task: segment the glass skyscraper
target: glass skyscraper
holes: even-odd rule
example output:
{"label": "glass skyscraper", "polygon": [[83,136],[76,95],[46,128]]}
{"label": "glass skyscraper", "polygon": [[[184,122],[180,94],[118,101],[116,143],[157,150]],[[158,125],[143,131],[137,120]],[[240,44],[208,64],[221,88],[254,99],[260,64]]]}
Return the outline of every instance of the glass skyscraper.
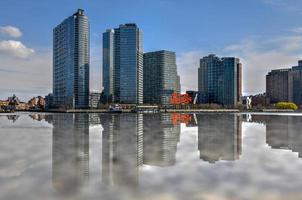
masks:
{"label": "glass skyscraper", "polygon": [[200,103],[213,103],[220,104],[226,106],[235,106],[240,101],[242,84],[242,65],[238,58],[228,57],[224,58],[220,58],[214,55],[210,55],[205,57],[200,60],[200,67],[198,70],[198,92],[199,90]]}
{"label": "glass skyscraper", "polygon": [[150,52],[144,54],[144,103],[155,104],[169,104],[171,95],[175,92],[180,93],[180,88],[179,77],[177,73],[176,57],[175,52],[167,51],[163,50],[163,51]]}
{"label": "glass skyscraper", "polygon": [[79,9],[76,13],[66,19],[53,30],[53,94],[54,106],[70,109],[85,108],[89,107],[89,60],[90,56],[89,39],[89,23],[88,19],[84,14],[83,10]]}
{"label": "glass skyscraper", "polygon": [[103,81],[103,88],[104,86],[103,93],[103,97],[106,103],[111,103],[113,99],[113,73],[114,59],[113,54],[114,56],[114,31],[113,29],[109,29],[104,33],[103,34]]}
{"label": "glass skyscraper", "polygon": [[[113,30],[106,31],[103,35],[103,77],[104,95],[112,95],[112,101],[118,103],[139,104],[143,103],[143,39],[142,33],[136,24],[124,24]],[[113,89],[110,92],[110,87]]]}

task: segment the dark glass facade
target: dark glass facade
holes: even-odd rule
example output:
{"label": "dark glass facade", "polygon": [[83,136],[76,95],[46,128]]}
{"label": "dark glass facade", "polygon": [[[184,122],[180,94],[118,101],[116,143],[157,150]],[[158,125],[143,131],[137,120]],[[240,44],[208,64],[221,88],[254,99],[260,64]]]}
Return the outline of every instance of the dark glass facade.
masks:
{"label": "dark glass facade", "polygon": [[89,60],[90,56],[89,47],[89,25],[88,18],[84,15],[84,11],[79,9],[75,14],[66,19],[53,30],[53,90],[54,106],[68,108],[89,108]]}
{"label": "dark glass facade", "polygon": [[[143,48],[142,33],[139,29],[136,24],[124,24],[113,30],[107,31],[103,36],[103,51],[104,49],[103,60],[104,65],[103,68],[103,77],[104,93],[107,95],[111,93],[112,95],[112,101],[118,103],[139,104],[143,103]],[[112,86],[112,92],[110,90]]]}
{"label": "dark glass facade", "polygon": [[175,92],[180,93],[180,88],[179,77],[177,73],[176,56],[174,52],[168,51],[158,51],[156,52],[150,52],[144,54],[144,103],[153,104],[169,104],[171,95]]}
{"label": "dark glass facade", "polygon": [[278,70],[273,70],[267,74],[269,75],[266,76],[266,93],[269,103],[276,103],[280,101],[287,101],[289,100],[288,93],[288,86],[289,80],[288,82],[289,73],[289,69],[280,69]]}
{"label": "dark glass facade", "polygon": [[293,67],[289,69],[283,69],[273,70],[266,75],[266,97],[267,103],[272,104],[283,101],[288,101],[293,102],[300,106],[302,105],[302,61],[299,61],[299,65]]}
{"label": "dark glass facade", "polygon": [[242,66],[239,59],[231,57],[220,58],[214,55],[210,55],[205,57],[200,60],[200,67],[198,70],[198,80],[199,102],[202,103],[214,103],[223,105],[228,106],[236,106],[239,101],[241,96],[242,78],[241,79],[242,73]]}
{"label": "dark glass facade", "polygon": [[109,103],[112,102],[113,94],[113,77],[114,53],[114,29],[110,29],[103,33],[103,75],[102,73],[103,79],[103,95],[104,101]]}

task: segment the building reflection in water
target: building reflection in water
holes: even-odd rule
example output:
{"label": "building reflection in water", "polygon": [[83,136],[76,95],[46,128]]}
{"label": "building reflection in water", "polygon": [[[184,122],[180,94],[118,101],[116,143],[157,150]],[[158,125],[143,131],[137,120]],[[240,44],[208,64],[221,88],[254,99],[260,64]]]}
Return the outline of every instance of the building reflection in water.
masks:
{"label": "building reflection in water", "polygon": [[7,115],[7,119],[13,122],[14,123],[18,120],[20,116],[18,115]]}
{"label": "building reflection in water", "polygon": [[246,116],[242,119],[249,122],[259,123],[265,125],[266,129],[266,143],[274,149],[286,149],[294,151],[292,152],[297,152],[299,157],[302,157],[302,133],[301,129],[302,125],[302,117],[300,116],[273,115],[251,115],[249,121]]}
{"label": "building reflection in water", "polygon": [[279,116],[275,115],[277,116],[266,116],[266,140],[267,144],[276,149],[289,149],[293,151],[294,152],[298,152],[299,157],[301,158],[302,156],[302,133],[301,129],[302,125],[302,118],[297,116]]}
{"label": "building reflection in water", "polygon": [[29,117],[34,120],[39,121],[45,120],[46,116],[45,114],[30,114]]}
{"label": "building reflection in water", "polygon": [[175,123],[173,120],[173,114],[155,114],[157,115],[149,114],[151,115],[146,114],[144,117],[144,164],[148,165],[159,166],[163,167],[166,166],[170,166],[175,164],[175,160],[177,148],[177,144],[180,138],[180,124]]}
{"label": "building reflection in water", "polygon": [[89,118],[88,114],[56,114],[48,116],[46,120],[53,124],[52,163],[52,179],[54,188],[58,191],[64,193],[73,193],[87,181],[89,174]]}
{"label": "building reflection in water", "polygon": [[172,122],[171,114],[119,114],[115,115],[107,115],[101,118],[103,127],[102,162],[102,180],[105,185],[121,185],[129,187],[137,186],[139,179],[139,167],[143,165],[143,164],[156,166],[170,166],[175,164],[175,157],[180,135],[180,124],[175,125]]}
{"label": "building reflection in water", "polygon": [[112,185],[135,186],[138,184],[138,178],[139,168],[143,163],[143,114],[120,114],[112,115],[108,114],[101,118],[103,128],[102,153],[102,178],[103,182],[107,185]]}
{"label": "building reflection in water", "polygon": [[302,135],[300,129],[302,125],[302,118],[295,116],[242,115],[230,114],[200,114],[196,115],[150,114],[128,114],[49,114],[41,116],[32,115],[31,118],[39,121],[43,119],[53,125],[52,162],[52,177],[53,187],[61,194],[76,194],[85,184],[89,176],[89,149],[94,145],[89,146],[89,126],[93,126],[101,124],[103,128],[102,136],[102,160],[99,164],[97,179],[100,178],[99,174],[101,169],[102,183],[106,186],[121,186],[117,189],[123,189],[136,191],[139,181],[140,166],[147,165],[162,167],[166,167],[175,165],[177,148],[180,138],[180,123],[184,123],[188,127],[198,126],[198,148],[201,159],[210,163],[214,163],[221,160],[233,161],[238,159],[241,154],[242,136],[242,121],[255,122],[266,125],[266,141],[272,148],[283,149],[289,149],[298,153],[301,158],[302,146]]}
{"label": "building reflection in water", "polygon": [[220,160],[229,160],[227,161],[237,160],[241,154],[242,138],[241,121],[241,117],[236,115],[230,114],[209,114],[205,115],[201,114],[197,115],[198,127],[198,147],[200,154],[200,159],[213,163]]}

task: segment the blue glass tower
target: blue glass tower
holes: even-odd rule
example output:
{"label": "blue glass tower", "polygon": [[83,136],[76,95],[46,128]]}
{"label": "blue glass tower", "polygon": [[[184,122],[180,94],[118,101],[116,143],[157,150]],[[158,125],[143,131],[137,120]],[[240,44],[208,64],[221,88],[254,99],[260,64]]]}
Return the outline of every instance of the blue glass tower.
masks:
{"label": "blue glass tower", "polygon": [[89,47],[89,24],[88,19],[84,14],[83,10],[79,9],[76,13],[66,19],[53,30],[53,88],[54,106],[67,109],[88,108],[89,106],[89,60],[90,56]]}
{"label": "blue glass tower", "polygon": [[220,104],[226,106],[236,106],[240,99],[241,95],[242,75],[241,70],[242,70],[242,66],[239,59],[232,57],[220,58],[214,55],[210,55],[205,57],[200,60],[200,67],[198,70],[198,88],[200,100],[199,99],[200,103],[213,103]]}
{"label": "blue glass tower", "polygon": [[132,104],[139,104],[143,103],[143,48],[142,33],[139,29],[136,24],[124,24],[113,30],[108,31],[103,34],[103,78],[104,94],[110,94],[110,90],[111,84],[113,89],[112,94],[112,98],[113,102],[119,103]]}
{"label": "blue glass tower", "polygon": [[103,34],[103,83],[103,97],[105,102],[110,103],[113,101],[113,92],[114,86],[113,80],[114,60],[114,31],[113,29],[109,29],[104,33]]}

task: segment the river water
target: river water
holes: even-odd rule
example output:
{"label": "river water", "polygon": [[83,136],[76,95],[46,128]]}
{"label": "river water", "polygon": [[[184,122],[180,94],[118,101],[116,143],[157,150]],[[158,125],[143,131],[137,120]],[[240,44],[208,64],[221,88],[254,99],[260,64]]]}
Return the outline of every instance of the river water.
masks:
{"label": "river water", "polygon": [[16,113],[14,114],[0,114],[0,200],[39,200],[62,199],[66,200],[95,199],[109,200],[113,199],[130,200],[229,200],[264,200],[298,200],[302,199],[302,115],[290,114],[194,114],[55,114]]}

